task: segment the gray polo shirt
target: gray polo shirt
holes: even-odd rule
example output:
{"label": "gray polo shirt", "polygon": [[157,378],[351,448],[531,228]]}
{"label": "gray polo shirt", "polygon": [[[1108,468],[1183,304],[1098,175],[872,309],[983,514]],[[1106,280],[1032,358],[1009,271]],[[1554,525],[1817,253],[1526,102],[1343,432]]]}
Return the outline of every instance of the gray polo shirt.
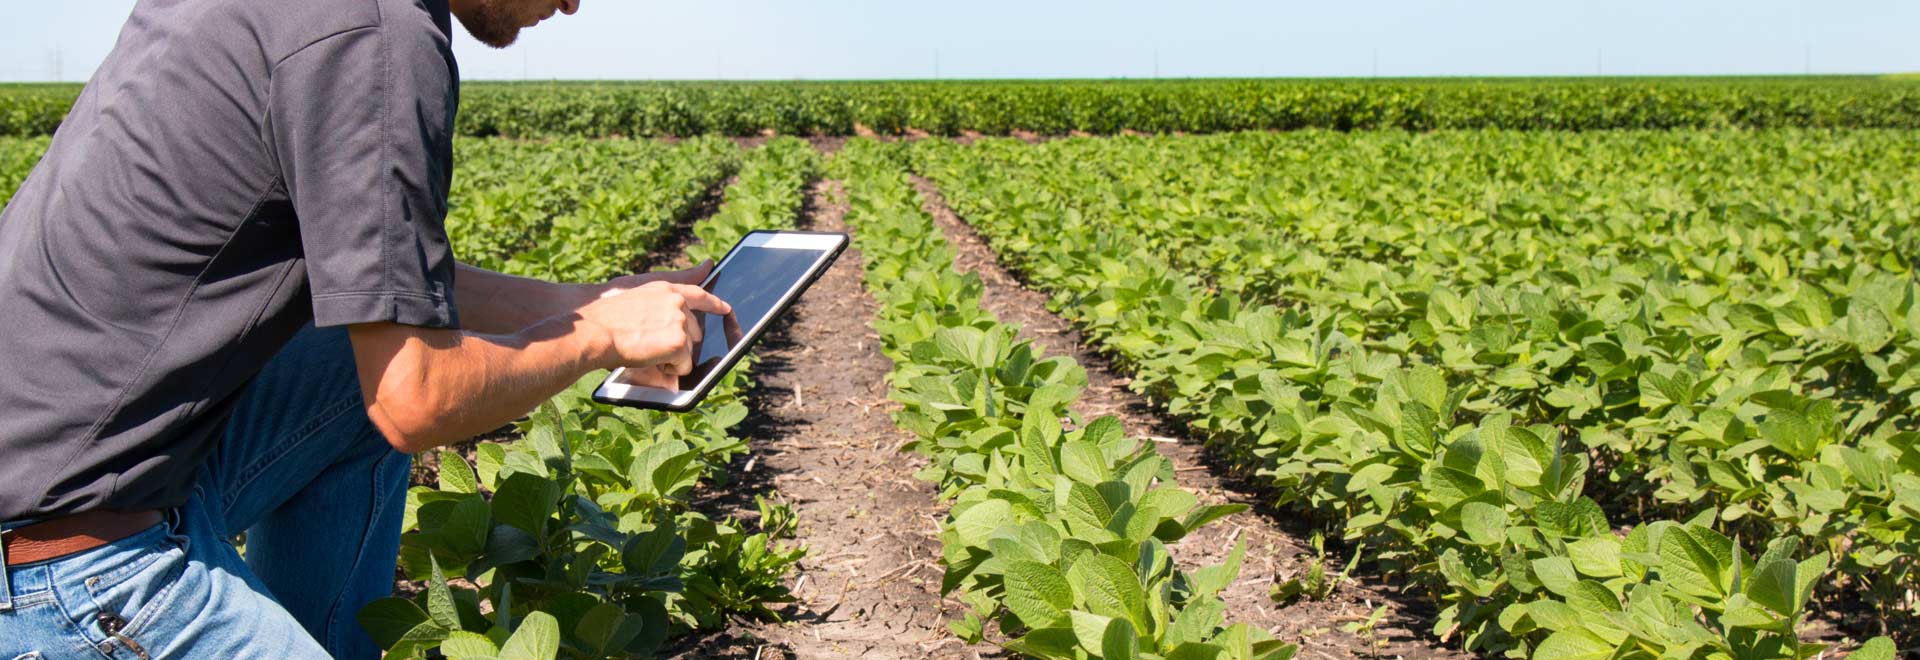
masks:
{"label": "gray polo shirt", "polygon": [[453,257],[444,231],[457,83],[446,0],[141,0],[39,163],[0,215],[0,454],[0,521],[48,517],[98,508],[143,509],[183,504],[242,387],[309,320],[323,327],[375,321],[454,328]]}

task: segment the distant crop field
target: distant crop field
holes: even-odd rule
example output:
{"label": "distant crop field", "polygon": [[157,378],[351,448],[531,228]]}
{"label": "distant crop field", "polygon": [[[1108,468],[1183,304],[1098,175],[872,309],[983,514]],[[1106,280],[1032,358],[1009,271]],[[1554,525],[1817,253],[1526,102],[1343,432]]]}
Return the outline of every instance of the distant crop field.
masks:
{"label": "distant crop field", "polygon": [[[1824,76],[1733,78],[1595,78],[1107,81],[653,82],[467,83],[464,87],[458,131],[465,136],[662,136],[782,134],[799,136],[1021,134],[1209,133],[1242,130],[1489,129],[1534,130],[1826,127],[1831,128],[1920,127],[1920,79]],[[76,85],[0,85],[0,135],[43,135],[52,132],[78,92]]]}

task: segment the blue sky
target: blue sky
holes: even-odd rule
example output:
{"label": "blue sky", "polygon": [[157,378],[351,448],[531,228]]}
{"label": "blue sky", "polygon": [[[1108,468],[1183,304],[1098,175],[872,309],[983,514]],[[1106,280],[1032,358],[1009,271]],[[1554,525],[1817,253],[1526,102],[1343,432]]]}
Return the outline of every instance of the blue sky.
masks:
{"label": "blue sky", "polygon": [[[561,15],[523,34],[521,43],[504,51],[487,49],[460,32],[456,46],[465,79],[578,78],[755,78],[1107,77],[1275,76],[1589,75],[1920,71],[1920,3],[1904,0],[1630,0],[1565,2],[1501,0],[1381,0],[1342,2],[1073,0],[1069,1],[884,2],[879,0],[694,0],[683,2],[585,0],[578,16]],[[0,32],[0,81],[83,80],[106,54],[132,0],[62,0],[11,4]]]}

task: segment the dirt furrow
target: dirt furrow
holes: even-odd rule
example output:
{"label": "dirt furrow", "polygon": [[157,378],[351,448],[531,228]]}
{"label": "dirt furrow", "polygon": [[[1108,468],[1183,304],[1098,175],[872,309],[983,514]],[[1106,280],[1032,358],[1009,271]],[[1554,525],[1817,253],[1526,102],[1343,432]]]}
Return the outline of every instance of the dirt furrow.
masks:
{"label": "dirt furrow", "polygon": [[[925,460],[898,450],[911,437],[892,423],[884,378],[891,367],[869,325],[877,309],[862,283],[862,256],[850,248],[792,309],[781,331],[764,338],[749,400],[752,411],[740,431],[753,447],[734,472],[740,481],[727,490],[742,492],[738,513],[751,513],[751,492],[770,492],[793,507],[799,522],[796,540],[810,549],[792,579],[797,602],[784,609],[785,623],[736,623],[729,632],[677,646],[685,657],[826,658],[972,658],[977,654],[947,632],[945,610],[961,607],[938,597],[941,573],[938,528],[944,508],[931,485],[912,478]],[[836,181],[813,184],[801,228],[844,232],[845,203],[835,202]]]}
{"label": "dirt furrow", "polygon": [[[948,207],[935,183],[916,175],[913,181],[925,200],[925,207],[957,250],[956,269],[978,273],[985,286],[984,305],[1003,321],[1022,325],[1022,334],[1050,355],[1069,355],[1087,369],[1089,384],[1075,411],[1086,417],[1113,415],[1121,418],[1131,436],[1150,438],[1174,465],[1179,484],[1195,492],[1204,503],[1247,503],[1255,509],[1217,521],[1174,544],[1169,549],[1184,570],[1224,562],[1238,541],[1247,545],[1240,579],[1222,594],[1229,606],[1229,622],[1245,622],[1301,644],[1300,658],[1388,657],[1451,658],[1468,656],[1432,644],[1424,631],[1431,627],[1416,605],[1380,586],[1345,583],[1327,600],[1283,604],[1271,598],[1272,587],[1307,571],[1313,558],[1303,531],[1282,526],[1283,514],[1264,508],[1264,501],[1250,486],[1220,476],[1224,471],[1210,461],[1202,445],[1187,437],[1183,427],[1126,387],[1130,379],[1116,373],[1104,356],[1089,348],[1075,326],[1045,308],[1048,295],[1028,288],[1007,271],[981,237]],[[1369,633],[1344,631],[1346,624],[1364,622],[1375,607],[1388,606],[1388,617]],[[1345,557],[1328,557],[1328,574],[1338,574]]]}

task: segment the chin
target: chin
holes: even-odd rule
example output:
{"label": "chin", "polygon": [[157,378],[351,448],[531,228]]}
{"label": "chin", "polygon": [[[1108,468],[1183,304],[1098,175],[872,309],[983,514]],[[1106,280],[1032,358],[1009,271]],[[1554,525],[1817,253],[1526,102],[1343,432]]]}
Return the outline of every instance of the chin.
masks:
{"label": "chin", "polygon": [[[457,15],[462,25],[473,38],[486,45],[498,49],[505,48],[515,43],[519,34],[523,27],[518,20],[511,19],[502,13],[482,9],[470,15],[466,14]],[[483,7],[492,7],[492,5],[483,5]]]}
{"label": "chin", "polygon": [[490,47],[497,49],[504,49],[515,43],[522,28],[514,27],[510,28],[502,27],[496,27],[489,30],[480,31],[469,29],[469,33],[478,41]]}

